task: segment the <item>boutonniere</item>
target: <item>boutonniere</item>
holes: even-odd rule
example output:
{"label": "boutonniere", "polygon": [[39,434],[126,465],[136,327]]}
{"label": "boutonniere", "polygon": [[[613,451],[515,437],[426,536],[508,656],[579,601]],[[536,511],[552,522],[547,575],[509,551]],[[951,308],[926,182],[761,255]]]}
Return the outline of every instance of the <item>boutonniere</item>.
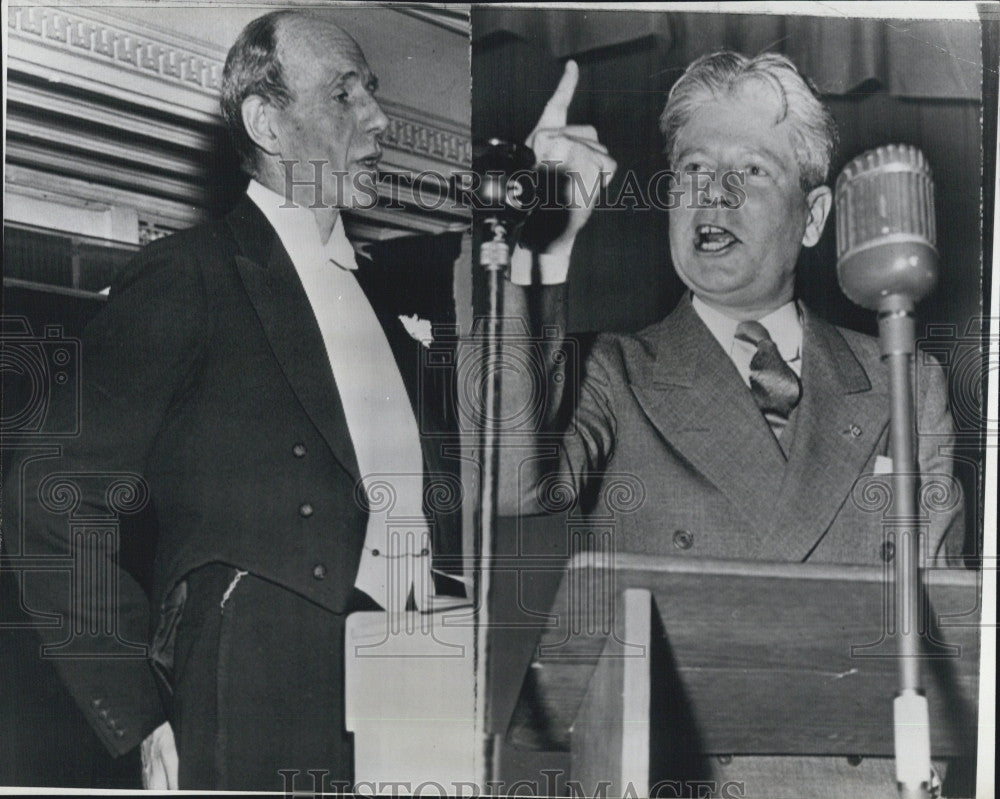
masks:
{"label": "boutonniere", "polygon": [[430,347],[434,340],[431,321],[419,317],[415,315],[400,315],[399,319],[408,334],[414,339],[418,341],[425,347]]}

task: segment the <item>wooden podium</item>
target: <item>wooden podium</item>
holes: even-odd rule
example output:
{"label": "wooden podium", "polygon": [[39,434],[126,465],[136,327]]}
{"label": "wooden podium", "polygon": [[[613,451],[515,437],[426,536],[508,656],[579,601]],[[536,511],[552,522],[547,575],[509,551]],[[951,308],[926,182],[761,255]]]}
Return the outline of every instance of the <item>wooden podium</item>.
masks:
{"label": "wooden podium", "polygon": [[[896,643],[891,626],[891,571],[886,568],[668,558],[582,552],[569,561],[556,555],[500,560],[491,603],[491,730],[505,739],[504,748],[548,753],[533,762],[547,769],[553,754],[586,796],[646,796],[660,781],[687,780],[709,756],[826,755],[888,758],[893,755],[892,700],[896,690]],[[419,786],[443,786],[451,793],[477,793],[472,608],[428,615],[360,613],[350,617],[347,633],[347,726],[355,735],[357,781],[370,786],[407,784],[401,792],[420,793]],[[923,683],[929,698],[932,754],[936,758],[971,757],[975,754],[979,645],[979,574],[960,570],[925,571]]]}
{"label": "wooden podium", "polygon": [[[649,787],[709,755],[840,755],[891,756],[893,752],[892,701],[897,685],[890,572],[881,568],[640,557],[621,553],[606,561],[583,552],[571,561],[536,647],[508,729],[508,744],[522,748],[570,751],[571,777],[590,796],[602,782],[609,795],[648,795]],[[973,756],[975,749],[979,646],[979,574],[957,570],[930,570],[924,573],[925,591],[923,680],[930,707],[932,753],[935,758]]]}

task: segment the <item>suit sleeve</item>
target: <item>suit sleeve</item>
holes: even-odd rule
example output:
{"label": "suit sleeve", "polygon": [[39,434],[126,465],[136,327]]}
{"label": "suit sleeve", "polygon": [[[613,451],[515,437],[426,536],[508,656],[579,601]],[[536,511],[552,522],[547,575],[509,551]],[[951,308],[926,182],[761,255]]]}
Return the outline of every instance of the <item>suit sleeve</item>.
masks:
{"label": "suit sleeve", "polygon": [[610,336],[601,336],[582,368],[571,360],[580,349],[566,335],[566,288],[561,285],[536,287],[534,297],[523,287],[506,285],[504,297],[504,318],[501,330],[501,384],[499,506],[501,514],[534,514],[565,509],[567,500],[574,500],[586,487],[588,480],[606,467],[613,451],[616,428],[613,407],[615,376],[621,373],[619,352]]}
{"label": "suit sleeve", "polygon": [[928,564],[942,566],[952,564],[963,554],[965,518],[963,490],[953,471],[953,455],[955,436],[952,417],[949,407],[947,379],[939,363],[930,354],[917,352],[918,362],[916,374],[918,458],[921,471],[918,509],[929,517],[927,546]]}
{"label": "suit sleeve", "polygon": [[114,284],[108,303],[86,329],[80,345],[82,390],[79,403],[57,402],[49,409],[55,429],[80,431],[74,438],[59,441],[54,458],[24,458],[4,486],[5,530],[20,529],[24,555],[35,561],[51,558],[57,568],[19,573],[22,602],[38,617],[43,657],[51,657],[64,683],[104,744],[115,756],[129,751],[165,718],[145,652],[149,634],[149,603],[142,586],[120,566],[116,547],[87,533],[87,519],[113,528],[123,504],[141,502],[148,489],[141,475],[173,398],[189,384],[209,329],[207,302],[199,265],[168,240],[148,247]]}
{"label": "suit sleeve", "polygon": [[621,358],[612,336],[599,336],[580,373],[579,389],[574,393],[577,399],[561,441],[559,467],[562,475],[574,485],[577,491],[585,490],[590,479],[606,469],[613,455],[617,432],[614,400],[617,392],[623,389]]}

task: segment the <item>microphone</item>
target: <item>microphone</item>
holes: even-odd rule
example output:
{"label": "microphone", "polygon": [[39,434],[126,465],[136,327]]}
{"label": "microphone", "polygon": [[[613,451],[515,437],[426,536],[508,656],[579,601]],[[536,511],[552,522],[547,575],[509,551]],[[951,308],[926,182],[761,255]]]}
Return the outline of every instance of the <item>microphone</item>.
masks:
{"label": "microphone", "polygon": [[521,228],[534,206],[535,201],[534,182],[529,178],[536,159],[533,151],[526,146],[492,138],[487,142],[473,147],[473,176],[474,184],[468,194],[480,238],[480,263],[490,271],[506,268]]}
{"label": "microphone", "polygon": [[838,280],[845,295],[860,306],[877,311],[882,357],[888,372],[890,411],[890,452],[892,459],[893,517],[903,524],[884,528],[884,537],[895,544],[893,571],[893,636],[897,637],[899,689],[893,702],[894,740],[897,786],[903,799],[926,799],[930,794],[932,778],[928,705],[920,684],[920,596],[921,524],[916,501],[918,466],[914,436],[914,406],[912,376],[916,329],[913,306],[933,289],[938,279],[933,190],[930,168],[920,149],[906,145],[888,145],[866,152],[849,162],[836,181]]}
{"label": "microphone", "polygon": [[930,169],[922,151],[909,145],[887,145],[864,153],[847,164],[837,179],[835,192],[837,229],[838,277],[841,288],[848,298],[865,308],[876,310],[891,296],[899,295],[917,303],[934,288],[937,278],[937,259],[933,185]]}

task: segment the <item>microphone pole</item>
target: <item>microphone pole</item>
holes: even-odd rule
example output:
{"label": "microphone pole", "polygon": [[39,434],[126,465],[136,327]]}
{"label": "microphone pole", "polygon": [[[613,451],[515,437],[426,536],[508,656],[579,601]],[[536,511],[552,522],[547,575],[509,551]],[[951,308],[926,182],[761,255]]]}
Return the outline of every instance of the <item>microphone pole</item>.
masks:
{"label": "microphone pole", "polygon": [[475,631],[474,650],[475,672],[475,728],[478,739],[476,766],[477,780],[483,791],[494,778],[496,742],[489,733],[487,712],[489,639],[489,604],[498,483],[500,399],[499,392],[500,352],[499,330],[502,307],[501,278],[508,270],[517,235],[530,210],[531,185],[521,179],[534,164],[536,158],[530,148],[493,138],[474,150],[473,171],[477,182],[470,194],[476,231],[479,237],[479,264],[487,274],[487,310],[481,356],[482,370],[475,370],[482,380],[481,411],[479,431],[481,465],[478,519],[478,542],[474,567]]}
{"label": "microphone pole", "polygon": [[931,773],[928,705],[920,680],[919,596],[921,559],[921,526],[917,505],[918,464],[914,439],[915,421],[912,377],[915,346],[915,304],[932,290],[938,277],[932,181],[929,166],[920,150],[906,145],[888,145],[862,154],[846,165],[836,183],[838,277],[842,290],[854,303],[877,311],[882,359],[888,370],[890,397],[890,452],[892,460],[892,490],[896,520],[903,525],[895,531],[894,586],[894,631],[898,644],[898,689],[893,706],[897,784],[902,799],[925,799],[930,796]]}

